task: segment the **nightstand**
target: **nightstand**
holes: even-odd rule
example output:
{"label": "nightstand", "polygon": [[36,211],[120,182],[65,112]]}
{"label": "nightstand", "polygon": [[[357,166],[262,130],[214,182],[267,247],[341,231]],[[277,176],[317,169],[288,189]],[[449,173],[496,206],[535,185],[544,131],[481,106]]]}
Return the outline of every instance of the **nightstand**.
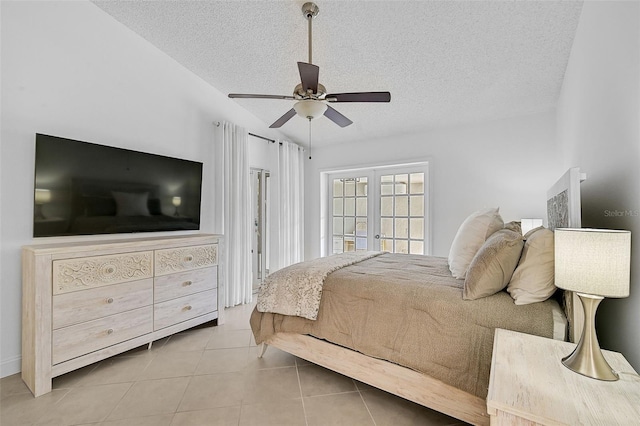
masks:
{"label": "nightstand", "polygon": [[487,399],[487,409],[492,425],[579,425],[627,425],[640,423],[640,378],[631,366],[620,353],[603,351],[604,356],[614,370],[620,373],[620,380],[613,382],[600,381],[577,374],[562,365],[561,359],[573,351],[575,344],[505,330],[497,329],[495,333],[489,388]]}

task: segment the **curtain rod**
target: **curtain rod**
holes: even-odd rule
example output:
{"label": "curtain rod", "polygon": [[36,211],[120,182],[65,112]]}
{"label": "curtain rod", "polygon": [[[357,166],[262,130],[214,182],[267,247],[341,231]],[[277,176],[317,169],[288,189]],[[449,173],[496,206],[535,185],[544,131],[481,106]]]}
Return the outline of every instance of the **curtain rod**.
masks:
{"label": "curtain rod", "polygon": [[[248,135],[268,141],[272,143],[275,143],[276,141],[272,139],[259,135],[249,132]],[[221,123],[219,122],[214,122],[215,126],[218,127],[219,127]],[[281,145],[282,145],[282,143],[278,143]]]}

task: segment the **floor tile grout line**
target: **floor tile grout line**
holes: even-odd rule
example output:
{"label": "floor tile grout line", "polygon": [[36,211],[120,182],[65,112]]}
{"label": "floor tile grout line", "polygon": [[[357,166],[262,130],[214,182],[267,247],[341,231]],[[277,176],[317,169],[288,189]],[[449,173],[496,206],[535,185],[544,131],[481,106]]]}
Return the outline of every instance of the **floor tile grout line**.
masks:
{"label": "floor tile grout line", "polygon": [[368,405],[365,400],[361,390],[359,389],[355,380],[353,380],[354,384],[356,387],[358,393],[368,413],[369,414],[374,426],[378,425]]}
{"label": "floor tile grout line", "polygon": [[130,382],[127,391],[123,393],[123,394],[117,402],[112,408],[109,412],[100,422],[100,424],[104,422],[108,421],[109,418],[120,404],[121,404],[123,400],[126,396],[131,390],[134,386],[137,381],[133,381],[135,382]]}
{"label": "floor tile grout line", "polygon": [[304,417],[305,421],[305,425],[308,426],[308,422],[306,409],[305,400],[302,389],[299,371],[298,366],[298,362],[297,358],[294,358],[294,363],[295,365],[299,388]]}

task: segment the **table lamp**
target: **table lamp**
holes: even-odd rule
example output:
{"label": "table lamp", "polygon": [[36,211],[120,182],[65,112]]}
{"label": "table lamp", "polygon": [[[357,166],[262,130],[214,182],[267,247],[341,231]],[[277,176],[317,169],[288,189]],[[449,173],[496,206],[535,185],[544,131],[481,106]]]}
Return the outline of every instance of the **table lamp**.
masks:
{"label": "table lamp", "polygon": [[175,216],[179,216],[179,213],[178,208],[181,204],[181,197],[179,196],[174,196],[172,199],[172,203],[175,207],[174,217]]}
{"label": "table lamp", "polygon": [[45,217],[42,211],[43,205],[51,201],[51,193],[49,189],[45,189],[35,188],[35,210],[34,215],[37,220],[44,220]]}
{"label": "table lamp", "polygon": [[555,284],[559,288],[576,292],[583,306],[585,322],[580,339],[574,351],[568,356],[562,359],[562,363],[571,370],[588,377],[608,381],[618,380],[618,376],[609,365],[602,354],[598,341],[595,328],[595,319],[597,307],[605,297],[618,298],[628,297],[630,280],[630,261],[631,233],[627,231],[596,229],[578,229],[560,228],[555,230]]}

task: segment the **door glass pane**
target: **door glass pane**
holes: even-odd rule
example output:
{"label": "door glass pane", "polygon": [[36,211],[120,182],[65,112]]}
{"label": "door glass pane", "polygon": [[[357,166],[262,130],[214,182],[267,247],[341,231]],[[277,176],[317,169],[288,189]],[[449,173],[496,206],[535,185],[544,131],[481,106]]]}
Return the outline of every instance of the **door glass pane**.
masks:
{"label": "door glass pane", "polygon": [[380,250],[383,251],[389,252],[393,252],[393,240],[391,239],[381,239],[380,242],[381,246]]}
{"label": "door glass pane", "polygon": [[351,252],[355,251],[356,247],[355,246],[355,238],[351,237],[345,237],[344,240],[344,252]]}
{"label": "door glass pane", "polygon": [[335,197],[339,197],[343,196],[343,183],[341,179],[336,179],[334,180],[333,189],[333,196]]}
{"label": "door glass pane", "polygon": [[424,217],[424,197],[423,195],[420,195],[416,196],[411,196],[410,199],[410,216],[415,216]]}
{"label": "door glass pane", "polygon": [[410,176],[410,194],[424,194],[424,173],[411,173]]}
{"label": "door glass pane", "polygon": [[381,197],[381,215],[384,216],[392,216],[393,214],[393,197],[389,197],[385,196],[386,197]]}
{"label": "door glass pane", "polygon": [[344,230],[343,225],[343,218],[341,217],[334,217],[333,220],[333,234],[336,235],[342,235]]}
{"label": "door glass pane", "polygon": [[359,216],[367,216],[367,199],[365,198],[357,198],[356,201],[356,215]]}
{"label": "door glass pane", "polygon": [[333,248],[332,253],[334,254],[338,254],[343,252],[343,237],[335,236],[333,238]]}
{"label": "door glass pane", "polygon": [[419,241],[411,240],[410,243],[410,254],[420,254],[420,255],[424,254],[424,245],[423,241]]}
{"label": "door glass pane", "polygon": [[355,196],[355,179],[351,179],[344,182],[344,195],[347,196]]}
{"label": "door glass pane", "polygon": [[423,222],[424,224],[424,218],[410,218],[410,238],[413,240],[422,240],[424,235]]}
{"label": "door glass pane", "polygon": [[347,216],[355,216],[355,198],[344,198],[344,215]]}
{"label": "door glass pane", "polygon": [[408,238],[408,220],[405,218],[396,218],[395,221],[395,232],[394,237],[397,238]]}
{"label": "door glass pane", "polygon": [[408,241],[406,240],[395,240],[395,253],[403,253],[407,254],[408,252]]}
{"label": "door glass pane", "polygon": [[355,218],[353,217],[345,217],[344,220],[344,235],[355,235]]}
{"label": "door glass pane", "polygon": [[407,194],[408,192],[408,183],[409,183],[407,174],[401,174],[399,175],[395,175],[395,193],[398,194]]}
{"label": "door glass pane", "polygon": [[366,177],[364,178],[360,178],[356,185],[356,196],[361,197],[367,196],[367,186],[368,182]]}
{"label": "door glass pane", "polygon": [[408,208],[409,198],[406,196],[396,196],[395,199],[395,215],[398,216],[408,216]]}
{"label": "door glass pane", "polygon": [[341,216],[344,214],[343,205],[343,199],[341,198],[335,198],[334,196],[333,203],[333,215],[336,216]]}
{"label": "door glass pane", "polygon": [[393,219],[391,218],[382,218],[381,221],[381,236],[384,237],[393,237]]}
{"label": "door glass pane", "polygon": [[367,219],[368,218],[365,217],[361,218],[357,218],[356,221],[356,235],[362,237],[366,237],[367,235]]}
{"label": "door glass pane", "polygon": [[393,193],[393,175],[387,175],[381,177],[381,195],[392,195]]}

